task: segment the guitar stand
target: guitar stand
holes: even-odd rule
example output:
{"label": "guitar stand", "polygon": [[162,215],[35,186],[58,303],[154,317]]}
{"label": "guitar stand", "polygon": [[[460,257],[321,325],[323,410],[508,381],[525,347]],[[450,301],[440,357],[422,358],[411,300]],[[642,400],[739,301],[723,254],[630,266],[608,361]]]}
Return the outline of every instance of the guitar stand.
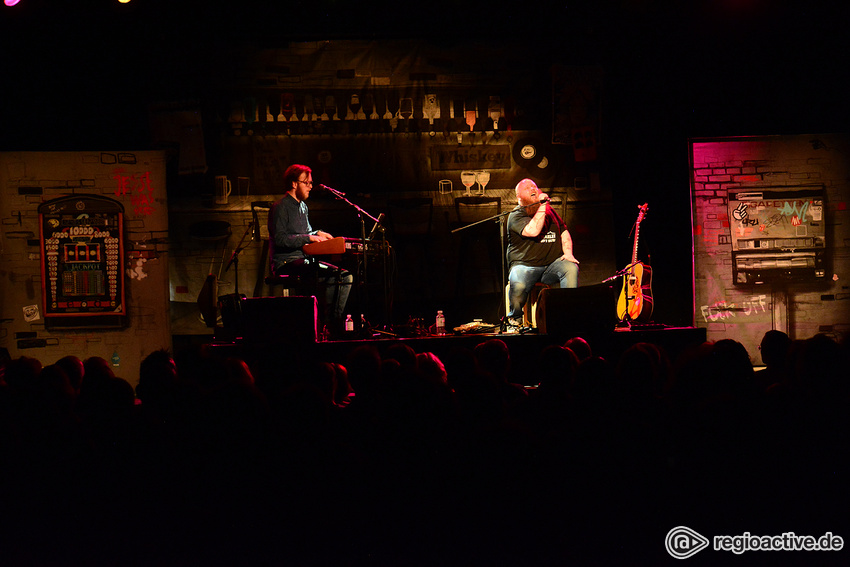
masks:
{"label": "guitar stand", "polygon": [[[628,312],[629,302],[632,297],[626,294],[625,299],[625,313],[623,319],[617,322],[615,325],[614,332],[631,331],[631,318]],[[603,280],[602,283],[606,283],[625,276],[634,264],[631,264],[623,269],[618,271],[613,275]]]}

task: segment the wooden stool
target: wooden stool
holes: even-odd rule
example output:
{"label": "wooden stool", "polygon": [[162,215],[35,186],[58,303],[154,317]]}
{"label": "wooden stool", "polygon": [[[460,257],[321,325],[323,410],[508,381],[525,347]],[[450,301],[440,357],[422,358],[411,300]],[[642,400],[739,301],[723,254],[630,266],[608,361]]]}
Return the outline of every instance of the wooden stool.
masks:
{"label": "wooden stool", "polygon": [[[540,293],[545,289],[549,289],[549,285],[538,282],[532,288],[529,293],[528,299],[523,308],[523,325],[528,327],[537,328],[536,306]],[[510,299],[509,295],[510,283],[505,286],[505,313],[510,313]]]}

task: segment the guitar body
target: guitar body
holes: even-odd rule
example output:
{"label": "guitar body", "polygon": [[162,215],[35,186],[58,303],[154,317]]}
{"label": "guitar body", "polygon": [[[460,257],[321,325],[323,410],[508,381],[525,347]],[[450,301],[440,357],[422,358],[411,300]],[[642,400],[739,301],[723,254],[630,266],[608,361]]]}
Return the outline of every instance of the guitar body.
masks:
{"label": "guitar body", "polygon": [[617,315],[620,320],[636,321],[643,322],[651,320],[653,305],[651,286],[651,267],[639,262],[632,265],[629,270],[624,276],[623,288],[618,299],[617,308]]}

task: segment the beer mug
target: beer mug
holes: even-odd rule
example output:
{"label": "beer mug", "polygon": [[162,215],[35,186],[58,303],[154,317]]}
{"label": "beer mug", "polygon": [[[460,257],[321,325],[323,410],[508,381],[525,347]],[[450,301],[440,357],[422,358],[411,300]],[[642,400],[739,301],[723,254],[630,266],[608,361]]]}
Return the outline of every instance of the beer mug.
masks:
{"label": "beer mug", "polygon": [[215,203],[218,205],[223,205],[228,204],[228,198],[232,191],[232,185],[226,176],[215,176]]}

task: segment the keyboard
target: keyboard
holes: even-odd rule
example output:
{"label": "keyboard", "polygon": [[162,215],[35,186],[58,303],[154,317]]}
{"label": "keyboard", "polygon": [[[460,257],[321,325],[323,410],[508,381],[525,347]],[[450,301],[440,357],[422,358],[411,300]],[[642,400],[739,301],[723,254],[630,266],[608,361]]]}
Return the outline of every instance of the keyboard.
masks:
{"label": "keyboard", "polygon": [[371,241],[367,240],[365,246],[363,240],[358,238],[336,237],[329,240],[318,242],[312,242],[304,245],[302,249],[305,254],[313,256],[330,255],[340,255],[348,253],[355,254],[363,254],[365,249],[371,254],[378,254],[385,247],[385,243],[379,240]]}

